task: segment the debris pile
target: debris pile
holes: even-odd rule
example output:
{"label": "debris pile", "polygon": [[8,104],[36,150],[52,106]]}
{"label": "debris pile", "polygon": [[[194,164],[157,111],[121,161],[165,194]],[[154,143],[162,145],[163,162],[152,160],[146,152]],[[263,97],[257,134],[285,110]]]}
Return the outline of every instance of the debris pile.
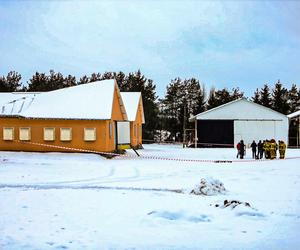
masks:
{"label": "debris pile", "polygon": [[237,200],[224,200],[223,204],[222,206],[218,204],[215,205],[215,207],[227,208],[228,207],[232,209],[236,208],[236,207],[241,205],[247,207],[251,207],[250,203],[246,202],[242,202]]}
{"label": "debris pile", "polygon": [[226,190],[223,183],[220,181],[212,178],[208,178],[206,179],[202,178],[199,184],[198,184],[191,190],[190,194],[201,195],[210,196],[220,194],[222,194],[226,192]]}

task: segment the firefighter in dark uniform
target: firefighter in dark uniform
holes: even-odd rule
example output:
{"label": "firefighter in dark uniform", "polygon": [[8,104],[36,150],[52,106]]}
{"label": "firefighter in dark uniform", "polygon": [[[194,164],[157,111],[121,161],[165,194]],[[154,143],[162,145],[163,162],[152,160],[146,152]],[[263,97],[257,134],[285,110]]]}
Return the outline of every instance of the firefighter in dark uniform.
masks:
{"label": "firefighter in dark uniform", "polygon": [[263,155],[263,150],[264,152],[263,147],[263,143],[261,141],[260,139],[257,145],[258,151],[258,159],[262,159]]}
{"label": "firefighter in dark uniform", "polygon": [[240,143],[240,159],[243,159],[245,154],[246,148],[243,140],[241,140]]}

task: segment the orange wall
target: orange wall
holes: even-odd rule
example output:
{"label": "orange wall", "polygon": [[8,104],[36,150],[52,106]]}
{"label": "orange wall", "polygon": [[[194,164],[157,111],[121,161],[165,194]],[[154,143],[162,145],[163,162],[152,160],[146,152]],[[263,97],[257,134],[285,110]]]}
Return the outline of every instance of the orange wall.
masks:
{"label": "orange wall", "polygon": [[[114,137],[115,133],[114,122],[106,120],[54,120],[34,119],[12,118],[0,118],[0,150],[25,151],[40,151],[44,152],[51,151],[73,151],[71,150],[33,145],[12,141],[3,141],[3,127],[14,127],[14,136],[15,140],[19,140],[19,127],[31,127],[31,139],[29,142],[39,143],[67,147],[109,152],[115,150],[115,139]],[[43,137],[44,133],[43,131],[44,127],[55,127],[55,142],[44,141]],[[72,128],[72,141],[60,141],[60,127]],[[96,128],[96,141],[88,142],[84,140],[84,128]],[[109,122],[112,122],[112,138],[109,137]]]}
{"label": "orange wall", "polygon": [[[142,139],[141,128],[142,124],[135,121],[136,122],[130,122],[130,135],[131,145],[134,146],[141,145],[142,143]],[[137,128],[136,130],[137,132],[136,136],[134,136],[134,126],[138,127]]]}
{"label": "orange wall", "polygon": [[[136,116],[136,120],[132,122],[130,122],[130,129],[131,145],[134,146],[141,145],[142,143],[142,133],[141,128],[143,120],[142,117],[142,110],[141,105],[142,105],[141,101],[140,101],[137,112]],[[137,132],[135,137],[134,130],[134,126],[138,127],[137,128],[136,130]]]}
{"label": "orange wall", "polygon": [[[113,103],[103,103],[103,105],[112,105],[112,115],[111,113],[112,120],[74,120],[36,119],[14,118],[0,118],[0,150],[25,151],[39,151],[43,152],[56,151],[69,151],[74,152],[73,150],[33,145],[26,143],[22,143],[15,141],[3,141],[3,127],[14,127],[14,136],[17,141],[19,138],[19,127],[31,127],[31,138],[30,142],[52,145],[63,147],[67,147],[80,149],[110,152],[116,150],[115,139],[115,121],[123,121],[124,119],[120,105],[118,94],[118,89],[116,84],[113,100]],[[67,142],[65,141],[60,141],[60,128],[64,127],[72,128],[72,140]],[[96,141],[84,141],[84,128],[96,128]],[[44,127],[51,127],[55,128],[55,141],[44,141]],[[109,123],[112,123],[112,136],[109,135]]]}
{"label": "orange wall", "polygon": [[123,121],[124,119],[120,106],[120,103],[117,92],[117,90],[116,88],[114,92],[113,105],[112,112],[112,116],[111,116],[113,120],[118,121]]}

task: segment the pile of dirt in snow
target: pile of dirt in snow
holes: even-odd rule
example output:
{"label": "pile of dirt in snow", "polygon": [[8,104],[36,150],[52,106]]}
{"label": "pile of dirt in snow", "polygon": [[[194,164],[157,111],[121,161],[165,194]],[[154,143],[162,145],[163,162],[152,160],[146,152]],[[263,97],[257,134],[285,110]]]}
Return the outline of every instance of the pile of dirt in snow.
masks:
{"label": "pile of dirt in snow", "polygon": [[226,192],[226,190],[223,183],[220,181],[216,179],[210,178],[205,178],[207,179],[202,178],[199,184],[198,184],[191,190],[190,194],[201,195],[211,196],[213,195],[222,194]]}
{"label": "pile of dirt in snow", "polygon": [[227,208],[231,208],[232,209],[236,208],[236,207],[241,205],[247,207],[251,207],[250,203],[246,202],[242,202],[237,200],[224,200],[223,205],[216,204],[215,207]]}

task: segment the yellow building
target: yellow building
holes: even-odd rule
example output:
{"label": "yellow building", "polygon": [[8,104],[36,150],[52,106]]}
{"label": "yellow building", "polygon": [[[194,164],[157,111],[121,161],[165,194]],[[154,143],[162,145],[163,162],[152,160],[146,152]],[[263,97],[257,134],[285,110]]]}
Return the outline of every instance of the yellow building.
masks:
{"label": "yellow building", "polygon": [[130,143],[131,147],[137,148],[141,148],[142,146],[142,126],[145,122],[143,106],[142,97],[140,92],[121,92],[121,96],[124,103],[128,118],[129,125],[127,125],[127,130],[129,130]]}
{"label": "yellow building", "polygon": [[[115,80],[104,80],[48,92],[38,93],[8,94],[0,93],[0,150],[25,151],[39,151],[43,152],[52,151],[66,151],[73,152],[80,149],[87,150],[105,152],[110,152],[116,150],[119,143],[118,140],[117,131],[118,123],[128,121],[127,115],[119,89]],[[141,143],[141,125],[144,121],[143,114],[136,115],[137,120],[133,122],[133,131],[135,126],[139,132],[137,137],[133,137],[133,145]],[[141,113],[143,108],[140,100],[136,113]]]}

